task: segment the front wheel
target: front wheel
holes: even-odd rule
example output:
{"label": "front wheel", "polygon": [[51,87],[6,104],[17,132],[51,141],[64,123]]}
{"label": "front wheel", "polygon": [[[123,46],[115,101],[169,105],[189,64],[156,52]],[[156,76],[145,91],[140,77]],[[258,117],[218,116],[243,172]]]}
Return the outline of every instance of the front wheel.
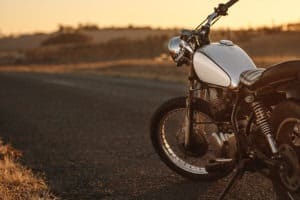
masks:
{"label": "front wheel", "polygon": [[207,180],[224,177],[230,173],[232,169],[231,167],[214,172],[207,172],[205,166],[211,161],[222,157],[220,142],[216,136],[218,132],[218,127],[213,122],[208,103],[206,101],[199,99],[197,101],[193,106],[194,113],[193,114],[195,121],[193,125],[193,132],[204,136],[205,142],[198,141],[197,149],[200,150],[195,154],[193,154],[184,148],[184,140],[186,120],[186,97],[178,97],[180,98],[175,98],[168,101],[159,107],[152,118],[151,125],[151,138],[153,146],[163,162],[170,168],[179,174],[187,178]]}

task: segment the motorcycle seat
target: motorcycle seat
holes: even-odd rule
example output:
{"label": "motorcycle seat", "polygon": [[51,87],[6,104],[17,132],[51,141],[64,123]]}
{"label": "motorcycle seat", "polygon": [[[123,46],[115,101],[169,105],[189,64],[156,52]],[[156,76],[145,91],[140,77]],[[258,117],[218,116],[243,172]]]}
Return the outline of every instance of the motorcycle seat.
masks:
{"label": "motorcycle seat", "polygon": [[240,80],[240,82],[246,86],[251,89],[255,89],[275,84],[281,82],[298,79],[300,78],[300,60],[292,60],[294,61],[289,61],[278,64],[271,66],[266,69],[262,69],[262,68],[247,70],[241,73]]}

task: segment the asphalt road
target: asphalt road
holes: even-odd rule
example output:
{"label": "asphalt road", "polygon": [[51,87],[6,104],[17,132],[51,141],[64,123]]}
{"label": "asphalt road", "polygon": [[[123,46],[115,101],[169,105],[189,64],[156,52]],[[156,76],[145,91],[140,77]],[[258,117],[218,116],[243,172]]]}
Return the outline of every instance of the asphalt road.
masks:
{"label": "asphalt road", "polygon": [[[36,173],[43,173],[51,189],[55,194],[63,199],[208,199],[214,199],[224,186],[226,180],[211,183],[199,182],[192,182],[177,175],[168,169],[159,159],[152,148],[149,137],[149,123],[151,115],[160,104],[169,98],[184,95],[185,87],[179,84],[138,79],[112,78],[88,74],[42,74],[20,73],[2,73],[0,77],[0,137],[4,140],[23,152],[22,162]],[[264,199],[271,199],[271,191],[270,182],[257,175],[246,175],[235,187],[230,194],[230,199]]]}

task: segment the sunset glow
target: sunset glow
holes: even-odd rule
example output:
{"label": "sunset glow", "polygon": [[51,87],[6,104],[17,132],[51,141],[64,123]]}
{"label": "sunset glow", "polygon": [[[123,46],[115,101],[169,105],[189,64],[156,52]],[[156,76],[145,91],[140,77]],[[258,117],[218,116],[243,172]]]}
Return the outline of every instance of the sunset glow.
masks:
{"label": "sunset glow", "polygon": [[[90,23],[97,24],[101,27],[116,26],[127,26],[131,24],[138,26],[147,26],[167,28],[170,27],[185,27],[190,28],[195,26],[205,17],[209,14],[218,3],[225,2],[227,0],[190,0],[186,1],[172,0],[165,0],[161,1],[157,0],[146,1],[136,0],[74,0],[67,0],[0,0],[0,32],[5,34],[44,31],[52,31],[56,29],[58,24],[71,25],[73,26],[79,23]],[[217,27],[243,28],[267,25],[274,25],[284,23],[300,21],[300,15],[299,10],[300,4],[300,0],[240,0],[229,12],[229,16],[225,17],[218,23]]]}

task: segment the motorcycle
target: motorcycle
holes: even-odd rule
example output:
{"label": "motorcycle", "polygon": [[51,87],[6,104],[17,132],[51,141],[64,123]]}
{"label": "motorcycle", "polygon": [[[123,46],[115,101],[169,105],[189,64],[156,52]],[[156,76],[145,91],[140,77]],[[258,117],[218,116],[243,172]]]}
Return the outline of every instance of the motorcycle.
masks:
{"label": "motorcycle", "polygon": [[152,118],[150,128],[152,144],[163,162],[170,168],[179,174],[187,178],[199,180],[216,180],[234,173],[225,190],[220,194],[219,199],[224,199],[237,179],[242,177],[245,172],[259,172],[272,180],[278,199],[294,199],[300,188],[300,164],[299,160],[300,152],[300,60],[287,61],[264,69],[257,67],[245,51],[231,41],[227,40],[211,43],[209,37],[211,28],[221,17],[226,16],[229,8],[239,1],[231,0],[226,3],[218,5],[210,15],[194,30],[182,30],[180,36],[173,37],[169,42],[168,47],[170,53],[177,66],[188,65],[189,69],[187,96],[174,98],[166,102],[157,109]]}

